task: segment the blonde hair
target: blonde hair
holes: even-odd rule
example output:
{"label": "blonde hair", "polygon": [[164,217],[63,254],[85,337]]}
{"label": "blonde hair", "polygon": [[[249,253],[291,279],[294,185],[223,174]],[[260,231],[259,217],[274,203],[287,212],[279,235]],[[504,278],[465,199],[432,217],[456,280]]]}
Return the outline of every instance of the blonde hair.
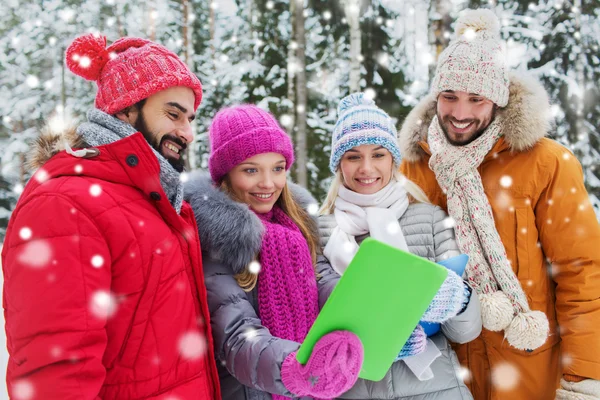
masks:
{"label": "blonde hair", "polygon": [[[296,201],[293,197],[286,181],[286,183],[276,203],[282,210],[297,226],[307,242],[311,257],[313,267],[316,268],[316,261],[318,252],[320,248],[319,244],[317,227],[315,222],[310,216]],[[250,272],[247,265],[242,272],[234,275],[234,277],[239,286],[246,292],[250,292],[255,288],[258,278],[258,274]],[[234,194],[231,188],[227,175],[221,184],[221,190],[229,195],[235,201],[241,202]]]}
{"label": "blonde hair", "polygon": [[[340,186],[343,185],[343,177],[340,169],[338,167],[324,202],[319,212],[322,215],[332,214],[335,209],[335,201],[338,196]],[[408,193],[410,202],[431,203],[423,190],[415,183],[409,180],[393,166],[394,169],[392,174],[394,179],[399,182],[403,182],[404,187]]]}

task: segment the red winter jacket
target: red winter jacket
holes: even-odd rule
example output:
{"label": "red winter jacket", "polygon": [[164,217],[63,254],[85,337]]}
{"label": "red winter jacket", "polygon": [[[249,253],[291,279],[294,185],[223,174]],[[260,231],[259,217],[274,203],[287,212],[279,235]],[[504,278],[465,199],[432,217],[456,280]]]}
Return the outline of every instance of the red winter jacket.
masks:
{"label": "red winter jacket", "polygon": [[137,133],[109,145],[98,147],[100,154],[89,158],[78,158],[61,151],[44,164],[27,185],[11,217],[2,253],[4,280],[3,303],[6,323],[7,345],[10,355],[6,376],[10,396],[34,399],[221,399],[214,357],[197,229],[191,208],[185,202],[179,216],[164,193],[159,178],[159,163],[142,135]]}

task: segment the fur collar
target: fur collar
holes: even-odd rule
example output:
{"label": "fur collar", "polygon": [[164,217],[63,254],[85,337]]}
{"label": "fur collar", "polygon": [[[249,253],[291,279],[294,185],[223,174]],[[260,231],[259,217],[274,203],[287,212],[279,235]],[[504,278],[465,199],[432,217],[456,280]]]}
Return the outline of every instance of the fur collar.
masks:
{"label": "fur collar", "polygon": [[[190,203],[194,212],[198,227],[202,251],[214,259],[219,260],[232,267],[234,273],[239,273],[253,260],[260,250],[262,241],[263,225],[259,218],[244,204],[236,202],[214,186],[209,174],[204,171],[196,171],[191,173],[189,178],[184,187],[184,199]],[[311,204],[317,203],[311,194],[305,189],[288,181],[293,196],[298,203],[305,209]]]}
{"label": "fur collar", "polygon": [[68,143],[71,148],[82,148],[89,147],[82,138],[76,131],[76,126],[67,127],[63,132],[57,133],[51,130],[49,126],[45,126],[41,131],[32,146],[32,150],[28,157],[27,166],[30,170],[35,170],[39,168],[49,160],[54,155],[66,149],[65,143]]}
{"label": "fur collar", "polygon": [[[512,71],[510,75],[509,100],[507,106],[498,110],[496,117],[500,119],[505,142],[510,151],[521,152],[530,149],[542,138],[547,135],[551,127],[551,121],[549,101],[547,93],[539,81],[528,75],[520,75]],[[424,154],[424,150],[420,147],[419,142],[426,141],[429,126],[436,113],[437,101],[432,95],[428,95],[411,111],[405,120],[399,134],[399,142],[403,158],[409,162],[417,162]]]}

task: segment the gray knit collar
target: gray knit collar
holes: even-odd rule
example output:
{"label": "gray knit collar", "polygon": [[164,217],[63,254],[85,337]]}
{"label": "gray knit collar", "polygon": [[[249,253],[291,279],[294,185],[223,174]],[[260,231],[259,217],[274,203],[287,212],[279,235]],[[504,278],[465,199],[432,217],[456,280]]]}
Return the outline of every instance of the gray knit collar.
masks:
{"label": "gray knit collar", "polygon": [[[133,126],[118,119],[98,109],[94,108],[87,112],[88,122],[82,124],[78,127],[77,132],[85,141],[89,146],[98,146],[110,144],[127,137],[137,132]],[[177,212],[180,213],[183,199],[183,186],[180,179],[180,175],[163,156],[148,143],[149,148],[153,151],[159,162],[160,168],[160,181],[163,189],[168,197],[170,202]]]}

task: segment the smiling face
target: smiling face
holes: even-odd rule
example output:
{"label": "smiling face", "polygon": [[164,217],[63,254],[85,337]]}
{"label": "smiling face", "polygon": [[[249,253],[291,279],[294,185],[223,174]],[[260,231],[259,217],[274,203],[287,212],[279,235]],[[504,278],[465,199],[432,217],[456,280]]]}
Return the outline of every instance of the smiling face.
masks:
{"label": "smiling face", "polygon": [[340,164],[340,168],[344,184],[347,188],[360,194],[374,194],[386,186],[390,181],[392,176],[393,162],[393,158],[390,152],[385,148],[379,145],[361,145],[348,150],[342,157]]}
{"label": "smiling face", "polygon": [[194,110],[194,104],[195,98],[192,89],[185,87],[173,87],[154,94],[146,99],[140,109],[132,107],[116,114],[116,117],[133,125],[160,154],[164,156],[177,171],[182,172],[184,165],[183,154],[188,144],[192,143],[193,137],[191,123],[195,119]]}
{"label": "smiling face", "polygon": [[449,143],[455,146],[463,146],[472,142],[482,135],[485,130],[493,120],[495,115],[496,106],[491,100],[479,95],[456,91],[444,91],[438,96],[437,107],[437,116],[441,127]]}
{"label": "smiling face", "polygon": [[267,153],[259,154],[245,160],[236,166],[228,173],[227,177],[232,194],[237,200],[247,204],[256,212],[261,214],[269,212],[279,198],[283,189],[286,184],[286,160],[280,153]]}

